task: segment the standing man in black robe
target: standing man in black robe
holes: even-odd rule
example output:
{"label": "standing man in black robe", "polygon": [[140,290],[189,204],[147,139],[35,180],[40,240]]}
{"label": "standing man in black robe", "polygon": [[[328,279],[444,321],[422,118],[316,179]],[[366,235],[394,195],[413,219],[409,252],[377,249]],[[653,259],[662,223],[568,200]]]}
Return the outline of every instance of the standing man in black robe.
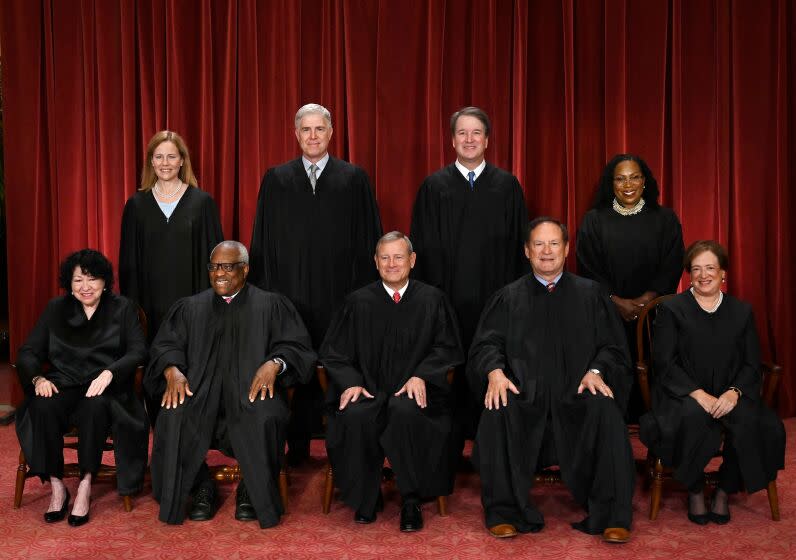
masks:
{"label": "standing man in black robe", "polygon": [[[268,170],[261,183],[251,245],[251,282],[260,288],[284,294],[293,302],[308,328],[314,349],[318,348],[326,332],[333,312],[350,292],[377,278],[371,262],[373,248],[382,232],[374,193],[364,169],[328,155],[328,147],[333,131],[330,112],[319,104],[309,104],[300,108],[295,117],[295,134],[303,154],[299,158]],[[288,436],[290,463],[295,464],[309,456],[309,442],[313,424],[319,425],[324,399],[314,378],[311,384],[296,391],[293,400],[293,415]]]}
{"label": "standing man in black robe", "polygon": [[486,525],[494,537],[513,537],[519,532],[538,532],[545,523],[542,515],[528,497],[536,469],[558,464],[564,482],[589,515],[572,527],[590,534],[601,534],[606,542],[623,543],[630,539],[634,477],[634,462],[623,415],[631,382],[629,354],[618,315],[597,283],[563,271],[569,247],[566,226],[551,218],[541,217],[530,222],[525,250],[533,272],[499,290],[485,306],[468,359],[468,376],[485,406],[476,435],[474,461],[480,472]]}
{"label": "standing man in black robe", "polygon": [[213,250],[207,267],[212,288],[176,302],[165,318],[151,348],[151,361],[144,381],[152,394],[163,395],[155,430],[151,464],[153,495],[160,504],[159,520],[172,524],[181,524],[190,493],[193,501],[189,517],[198,521],[211,519],[215,511],[215,487],[204,459],[211,445],[239,460],[243,478],[236,495],[236,519],[244,521],[258,519],[262,528],[277,525],[283,510],[278,490],[278,478],[284,453],[285,431],[289,415],[286,399],[287,387],[306,381],[317,355],[311,350],[309,336],[295,308],[284,296],[263,291],[246,283],[249,268],[247,248],[235,241],[224,241]]}
{"label": "standing man in black robe", "polygon": [[450,444],[452,427],[447,371],[464,362],[455,317],[445,295],[439,290],[416,280],[408,281],[416,259],[411,242],[402,232],[393,231],[382,237],[376,247],[375,262],[381,279],[351,294],[332,322],[319,355],[331,378],[329,426],[326,443],[336,482],[346,503],[354,509],[356,523],[372,523],[381,504],[380,483],[385,454],[390,460],[403,501],[400,519],[400,531],[418,531],[424,526],[419,501],[424,497],[451,494],[453,485]]}
{"label": "standing man in black robe", "polygon": [[[441,289],[450,297],[460,323],[463,348],[468,349],[485,302],[495,291],[527,272],[527,263],[523,257],[523,234],[528,218],[522,187],[515,176],[486,162],[484,157],[491,129],[490,120],[484,111],[476,107],[465,107],[453,114],[450,123],[452,143],[457,155],[455,162],[427,177],[419,189],[414,206],[410,234],[415,243],[418,256],[414,277]],[[462,437],[473,437],[480,409],[467,387],[464,375],[456,376],[457,421],[463,432]]]}

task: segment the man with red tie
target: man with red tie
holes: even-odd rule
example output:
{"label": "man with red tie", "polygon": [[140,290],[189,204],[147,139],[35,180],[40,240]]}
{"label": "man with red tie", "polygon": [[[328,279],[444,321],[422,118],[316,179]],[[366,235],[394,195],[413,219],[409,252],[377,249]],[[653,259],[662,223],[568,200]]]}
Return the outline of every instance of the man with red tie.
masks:
{"label": "man with red tie", "polygon": [[447,372],[464,361],[455,316],[446,296],[438,289],[408,277],[416,259],[410,239],[400,232],[394,231],[383,236],[376,245],[375,263],[381,279],[352,293],[333,319],[319,354],[330,378],[327,450],[343,500],[354,510],[356,523],[372,523],[382,504],[380,486],[384,456],[390,460],[403,501],[399,528],[405,532],[418,531],[423,525],[420,503],[422,498],[451,494],[453,484],[450,396]]}
{"label": "man with red tie", "polygon": [[537,532],[544,527],[544,517],[528,497],[535,470],[558,464],[563,481],[588,514],[584,519],[572,524],[574,528],[613,543],[626,542],[630,536],[635,470],[623,414],[632,380],[627,344],[617,312],[597,283],[566,272],[564,266],[569,247],[566,226],[553,218],[538,217],[529,224],[524,250],[533,272],[497,291],[484,308],[468,357],[468,381],[484,406],[475,441],[473,462],[480,471],[482,500],[487,528],[495,538],[512,537],[519,532]]}

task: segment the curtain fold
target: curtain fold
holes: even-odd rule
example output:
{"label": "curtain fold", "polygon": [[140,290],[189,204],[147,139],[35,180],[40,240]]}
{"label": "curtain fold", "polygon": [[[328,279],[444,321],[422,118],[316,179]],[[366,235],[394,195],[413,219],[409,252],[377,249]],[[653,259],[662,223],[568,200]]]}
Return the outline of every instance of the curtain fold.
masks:
{"label": "curtain fold", "polygon": [[[589,205],[603,164],[615,153],[630,151],[644,156],[660,183],[663,203],[674,208],[683,223],[686,242],[712,237],[729,246],[728,290],[753,304],[765,356],[793,370],[796,304],[792,295],[794,197],[788,184],[794,175],[793,136],[796,126],[796,11],[790,0],[438,0],[127,0],[116,4],[95,0],[6,0],[0,15],[3,67],[11,344],[16,349],[57,287],[57,264],[68,252],[90,245],[117,260],[121,213],[125,200],[136,191],[146,142],[159,129],[177,130],[188,142],[199,184],[217,200],[226,236],[249,243],[260,179],[267,168],[298,156],[292,116],[300,105],[315,100],[331,109],[335,126],[330,152],[364,167],[373,181],[385,229],[407,229],[417,188],[426,175],[454,160],[447,120],[454,109],[471,104],[485,108],[494,122],[486,159],[517,174],[524,188],[530,213],[562,217],[574,233]],[[780,394],[780,413],[796,415],[796,375],[786,375]]]}

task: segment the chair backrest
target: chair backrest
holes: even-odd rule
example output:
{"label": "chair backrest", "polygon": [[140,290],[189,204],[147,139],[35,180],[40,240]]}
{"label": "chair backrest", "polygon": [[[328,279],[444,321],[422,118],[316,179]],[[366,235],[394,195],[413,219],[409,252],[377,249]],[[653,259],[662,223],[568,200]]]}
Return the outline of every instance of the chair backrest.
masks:
{"label": "chair backrest", "polygon": [[[651,410],[650,377],[653,373],[652,357],[653,349],[653,325],[658,306],[674,295],[669,294],[658,297],[647,304],[639,314],[636,334],[637,356],[636,370],[641,394],[646,410]],[[761,388],[761,396],[764,402],[772,409],[776,408],[776,393],[783,370],[780,365],[769,362],[762,362],[762,369],[763,380]]]}
{"label": "chair backrest", "polygon": [[654,299],[644,306],[639,314],[637,322],[636,331],[637,358],[636,369],[638,380],[640,390],[645,407],[647,411],[651,409],[651,396],[650,391],[649,378],[652,373],[652,357],[653,339],[652,335],[654,319],[657,313],[657,309],[659,305],[674,296],[671,294],[667,294]]}

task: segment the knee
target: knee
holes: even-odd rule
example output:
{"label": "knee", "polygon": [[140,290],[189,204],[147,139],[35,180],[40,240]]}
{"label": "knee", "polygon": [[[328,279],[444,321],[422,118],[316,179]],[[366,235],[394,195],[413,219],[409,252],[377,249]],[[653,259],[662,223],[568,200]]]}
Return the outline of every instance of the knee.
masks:
{"label": "knee", "polygon": [[390,419],[398,422],[405,421],[410,421],[423,413],[416,401],[404,395],[397,397],[391,397],[388,404],[388,408]]}
{"label": "knee", "polygon": [[110,398],[104,394],[103,394],[92,397],[86,397],[81,400],[80,407],[81,412],[85,413],[90,417],[100,417],[107,413],[110,403]]}
{"label": "knee", "polygon": [[36,417],[47,418],[53,418],[60,412],[62,407],[57,395],[57,394],[50,397],[45,397],[34,395],[31,399],[28,406],[29,414]]}
{"label": "knee", "polygon": [[686,397],[682,402],[681,413],[682,420],[689,425],[694,425],[707,424],[712,418],[696,400],[690,397]]}

